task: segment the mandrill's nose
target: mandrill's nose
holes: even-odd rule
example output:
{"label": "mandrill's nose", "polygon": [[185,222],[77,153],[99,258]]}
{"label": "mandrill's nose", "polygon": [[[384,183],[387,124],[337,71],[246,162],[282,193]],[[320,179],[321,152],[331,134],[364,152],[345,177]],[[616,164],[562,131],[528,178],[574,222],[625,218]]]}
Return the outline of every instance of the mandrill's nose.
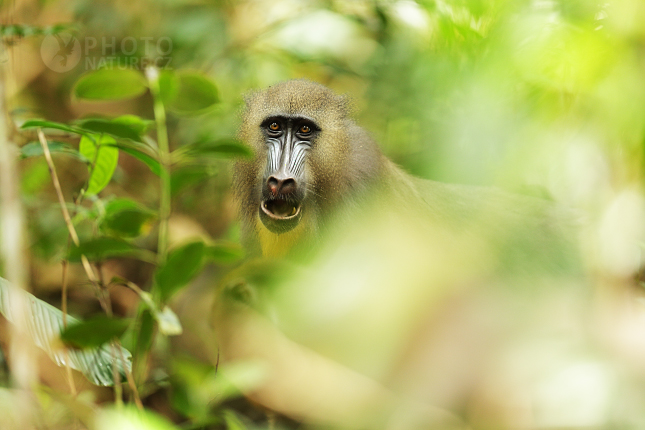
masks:
{"label": "mandrill's nose", "polygon": [[268,191],[275,197],[279,197],[288,195],[296,193],[296,183],[295,179],[291,178],[279,179],[274,176],[270,176],[267,181]]}

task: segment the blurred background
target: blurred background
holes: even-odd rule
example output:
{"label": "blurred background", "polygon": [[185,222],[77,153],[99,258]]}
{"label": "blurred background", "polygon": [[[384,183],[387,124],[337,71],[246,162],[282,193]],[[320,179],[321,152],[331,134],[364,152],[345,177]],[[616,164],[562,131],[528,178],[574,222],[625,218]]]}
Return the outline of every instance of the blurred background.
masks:
{"label": "blurred background", "polygon": [[[154,119],[152,98],[148,93],[122,102],[85,102],[70,96],[78,77],[107,64],[137,69],[150,60],[162,69],[199,71],[213,80],[218,90],[219,103],[207,112],[192,117],[169,112],[168,127],[171,150],[197,141],[236,137],[244,94],[292,78],[310,78],[352,98],[355,120],[370,132],[385,154],[412,175],[444,182],[496,186],[512,192],[553,200],[575,211],[583,221],[579,244],[586,275],[583,288],[543,288],[553,295],[535,297],[535,288],[499,288],[482,297],[479,290],[453,296],[434,309],[405,310],[419,300],[414,286],[386,321],[401,323],[386,333],[369,333],[372,322],[352,334],[375,337],[360,349],[344,328],[355,320],[311,311],[308,325],[291,320],[291,337],[308,339],[312,347],[413,397],[454,411],[476,428],[644,428],[645,298],[643,291],[645,132],[645,3],[640,0],[398,0],[301,1],[295,0],[202,1],[185,0],[3,0],[0,4],[3,43],[4,91],[13,128],[32,117],[67,123],[91,114],[112,117],[128,114]],[[213,350],[202,346],[210,301],[201,301],[229,268],[212,266],[173,303],[186,331],[181,339],[160,343],[150,369],[145,405],[185,428],[217,428],[260,425],[241,407],[234,414],[212,402],[221,387],[214,382]],[[192,237],[239,242],[239,228],[230,189],[232,161],[222,159],[175,169],[172,173],[171,245]],[[19,160],[21,198],[25,207],[31,292],[60,308],[61,263],[68,235],[43,157]],[[157,207],[158,179],[139,161],[123,153],[114,176],[102,195],[133,199],[145,207]],[[49,28],[63,24],[61,38],[75,46],[65,70],[47,64],[46,36],[16,30],[15,25]],[[70,266],[70,314],[84,317],[101,311],[79,265]],[[87,168],[70,157],[54,156],[65,195],[71,200],[87,180]],[[127,259],[112,259],[104,264],[106,274],[124,276],[144,288],[150,285],[153,265]],[[464,321],[506,328],[521,319],[526,329],[481,343],[478,331],[453,329]],[[350,266],[336,265],[335,277],[320,277],[342,252],[324,258],[306,279],[351,286]],[[315,299],[332,307],[348,299],[337,291],[326,297],[284,294],[277,307],[301,306]],[[136,294],[125,288],[111,291],[117,315],[134,316],[139,302]],[[153,224],[135,240],[153,249],[156,238]],[[379,311],[384,295],[369,308],[353,308],[355,318]],[[426,352],[407,350],[417,337],[430,340]],[[467,382],[441,377],[443,366],[449,365]],[[15,129],[11,139],[20,146],[34,139]],[[480,351],[486,364],[462,363],[454,357],[477,358]],[[469,266],[480,261],[475,254],[452,261]],[[65,420],[51,416],[51,428],[68,428]],[[352,256],[375,251],[367,245],[362,249],[344,249]],[[414,251],[413,231],[401,242]],[[334,327],[348,338],[335,345]],[[392,271],[401,274],[409,264],[401,260]],[[377,362],[364,359],[370,352],[387,358]],[[219,417],[216,424],[203,424],[214,416]]]}

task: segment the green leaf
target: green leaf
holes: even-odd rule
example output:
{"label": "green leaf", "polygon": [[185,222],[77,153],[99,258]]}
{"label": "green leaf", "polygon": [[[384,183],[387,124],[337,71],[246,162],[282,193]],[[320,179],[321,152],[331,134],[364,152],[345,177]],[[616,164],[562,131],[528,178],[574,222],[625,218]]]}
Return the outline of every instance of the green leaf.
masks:
{"label": "green leaf", "polygon": [[166,301],[180,289],[190,282],[199,272],[202,267],[205,247],[203,242],[199,241],[187,244],[170,252],[166,262],[163,266],[159,267],[155,274],[155,282],[161,301]]}
{"label": "green leaf", "polygon": [[142,234],[142,230],[145,224],[155,218],[155,212],[142,208],[133,201],[126,199],[117,199],[108,203],[105,208],[106,213],[100,225],[102,229],[115,234],[121,237],[136,237]]}
{"label": "green leaf", "polygon": [[90,72],[84,75],[77,81],[73,90],[73,94],[80,99],[93,100],[118,100],[136,97],[144,93],[147,89],[146,82],[142,74],[136,70],[128,69],[102,69]]}
{"label": "green leaf", "polygon": [[[27,332],[37,346],[43,350],[58,366],[63,366],[69,363],[70,367],[83,373],[89,381],[96,385],[108,386],[113,385],[113,362],[114,358],[112,348],[107,346],[85,350],[65,350],[53,347],[53,342],[64,328],[62,311],[16,287],[12,287],[6,280],[0,278],[0,312],[11,322],[15,322],[17,318],[24,318],[28,321]],[[116,358],[117,368],[121,374],[131,370],[131,353],[122,347]],[[11,304],[19,297],[23,298],[27,306],[24,312],[18,316]],[[78,320],[67,315],[67,321],[69,325],[77,324]],[[121,360],[122,355],[125,361]]]}
{"label": "green leaf", "polygon": [[123,115],[116,118],[112,119],[112,122],[127,125],[139,135],[143,135],[154,125],[154,121],[144,119],[136,115]]}
{"label": "green leaf", "polygon": [[160,73],[158,82],[159,84],[159,95],[162,102],[167,106],[177,96],[179,89],[180,81],[177,75],[171,70],[162,70]]}
{"label": "green leaf", "polygon": [[142,144],[119,142],[112,143],[108,146],[113,146],[118,148],[122,151],[136,158],[146,164],[151,171],[158,176],[161,174],[161,167],[159,161],[158,161],[146,152],[147,147]]}
{"label": "green leaf", "polygon": [[55,122],[43,120],[29,120],[22,124],[21,129],[37,128],[38,127],[45,129],[55,129],[63,131],[80,135],[84,135],[88,134],[87,132],[78,128]]}
{"label": "green leaf", "polygon": [[85,255],[90,261],[99,261],[112,257],[137,255],[140,249],[129,243],[123,240],[109,237],[101,237],[81,243],[79,247],[72,246],[68,255],[68,261],[77,262],[81,260],[81,255]]}
{"label": "green leaf", "polygon": [[178,114],[193,115],[203,113],[212,108],[215,104],[219,102],[219,96],[217,88],[211,80],[200,73],[192,72],[184,72],[177,75],[179,84],[176,94],[172,96],[171,89],[167,90],[168,93],[167,97],[172,97],[168,103],[167,104],[169,109]]}
{"label": "green leaf", "polygon": [[84,129],[99,134],[103,133],[108,134],[116,138],[130,139],[139,142],[143,141],[138,131],[138,127],[134,127],[128,124],[111,120],[96,118],[92,118],[79,121],[79,126]]}
{"label": "green leaf", "polygon": [[205,252],[206,257],[216,263],[223,264],[230,264],[238,261],[244,258],[245,254],[243,247],[237,243],[231,242],[226,242],[222,241],[222,242],[207,246]]}
{"label": "green leaf", "polygon": [[[68,155],[87,163],[89,161],[70,145],[66,143],[54,141],[47,141],[50,153],[56,153]],[[41,144],[38,140],[33,142],[30,142],[20,148],[21,150],[21,159],[45,155]]]}
{"label": "green leaf", "polygon": [[205,156],[210,156],[220,158],[239,157],[248,158],[254,155],[250,147],[237,139],[229,138],[225,138],[210,142],[208,141],[196,143],[191,145],[186,149],[190,155],[202,157]]}
{"label": "green leaf", "polygon": [[116,142],[111,136],[103,135],[99,137],[95,135],[95,139],[98,144],[98,155],[97,152],[97,146],[93,140],[85,136],[82,137],[79,145],[79,152],[93,163],[89,167],[90,173],[86,195],[95,195],[105,188],[111,179],[118,163],[118,149],[114,146]]}
{"label": "green leaf", "polygon": [[76,348],[93,348],[98,347],[116,338],[119,338],[126,330],[130,326],[131,320],[108,317],[103,315],[94,317],[81,322],[77,322],[68,326],[60,335],[60,337],[64,344]]}

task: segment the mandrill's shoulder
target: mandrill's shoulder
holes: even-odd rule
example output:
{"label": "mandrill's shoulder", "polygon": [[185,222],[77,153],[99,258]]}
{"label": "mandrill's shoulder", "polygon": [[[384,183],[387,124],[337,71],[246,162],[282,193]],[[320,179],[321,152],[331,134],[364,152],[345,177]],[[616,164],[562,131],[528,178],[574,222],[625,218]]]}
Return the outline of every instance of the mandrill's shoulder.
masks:
{"label": "mandrill's shoulder", "polygon": [[465,237],[467,242],[485,244],[503,266],[514,271],[522,267],[571,271],[579,270],[578,251],[575,246],[579,223],[575,212],[551,200],[509,192],[495,187],[449,184],[420,178],[407,174],[388,160],[386,167],[387,174],[383,177],[372,207],[380,212],[389,212],[393,218],[415,225],[420,229],[429,231],[429,237],[436,237],[438,231],[443,241],[456,237]]}

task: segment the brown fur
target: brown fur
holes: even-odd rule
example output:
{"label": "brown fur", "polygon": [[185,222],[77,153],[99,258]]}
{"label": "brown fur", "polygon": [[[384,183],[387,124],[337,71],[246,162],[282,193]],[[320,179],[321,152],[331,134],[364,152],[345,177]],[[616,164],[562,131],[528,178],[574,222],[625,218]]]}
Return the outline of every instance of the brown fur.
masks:
{"label": "brown fur", "polygon": [[[299,242],[313,238],[326,226],[333,215],[341,221],[358,216],[371,216],[366,206],[380,212],[387,210],[404,214],[417,213],[430,224],[458,231],[470,230],[498,245],[501,251],[519,249],[545,258],[558,265],[563,263],[561,256],[552,256],[550,244],[562,240],[562,223],[554,213],[557,209],[547,201],[508,193],[492,188],[453,185],[415,178],[404,172],[382,154],[370,136],[349,117],[348,100],[322,85],[304,80],[295,80],[281,83],[250,95],[246,101],[240,137],[254,149],[255,156],[252,160],[239,162],[235,167],[234,188],[240,207],[244,241],[249,248],[267,256],[279,256]],[[260,125],[268,116],[298,114],[312,118],[322,129],[308,153],[306,164],[307,194],[303,204],[307,212],[296,232],[278,235],[268,232],[257,219],[261,198],[262,176],[266,161],[266,143]]]}
{"label": "brown fur", "polygon": [[257,215],[261,197],[262,175],[266,161],[266,143],[259,126],[266,117],[281,114],[299,114],[312,118],[322,129],[308,154],[306,163],[307,195],[305,202],[308,218],[307,234],[316,234],[325,217],[343,202],[348,201],[359,192],[365,189],[383,174],[386,160],[382,155],[374,141],[348,117],[348,102],[346,98],[335,94],[329,89],[319,84],[304,80],[296,80],[281,83],[247,97],[240,135],[241,140],[249,144],[255,152],[253,160],[240,162],[235,166],[234,179],[234,191],[240,206],[244,240],[249,247],[258,250]]}

